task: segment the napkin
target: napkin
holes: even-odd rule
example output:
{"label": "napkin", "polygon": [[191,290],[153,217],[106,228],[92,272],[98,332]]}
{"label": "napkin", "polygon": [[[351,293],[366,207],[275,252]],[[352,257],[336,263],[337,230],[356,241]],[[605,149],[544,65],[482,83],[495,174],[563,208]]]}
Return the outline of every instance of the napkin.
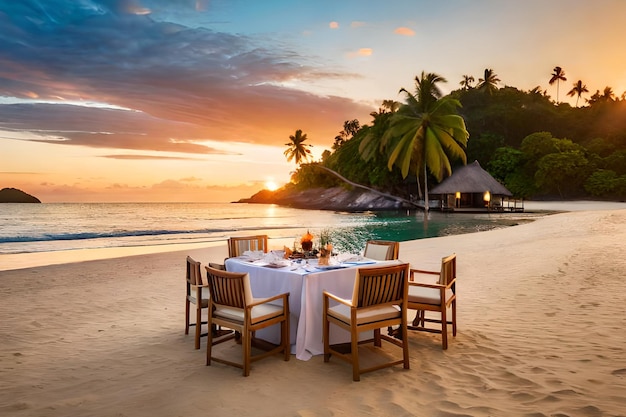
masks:
{"label": "napkin", "polygon": [[265,254],[263,251],[251,251],[249,250],[244,252],[242,256],[248,260],[249,261],[253,261],[263,259],[263,258]]}

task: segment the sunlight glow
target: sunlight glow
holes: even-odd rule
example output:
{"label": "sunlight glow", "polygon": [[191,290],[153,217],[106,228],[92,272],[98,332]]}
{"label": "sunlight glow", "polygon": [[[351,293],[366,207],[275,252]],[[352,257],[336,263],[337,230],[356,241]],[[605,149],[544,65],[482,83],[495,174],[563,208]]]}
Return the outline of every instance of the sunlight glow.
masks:
{"label": "sunlight glow", "polygon": [[279,187],[276,182],[272,180],[269,180],[265,182],[265,188],[270,191],[274,191],[279,188]]}

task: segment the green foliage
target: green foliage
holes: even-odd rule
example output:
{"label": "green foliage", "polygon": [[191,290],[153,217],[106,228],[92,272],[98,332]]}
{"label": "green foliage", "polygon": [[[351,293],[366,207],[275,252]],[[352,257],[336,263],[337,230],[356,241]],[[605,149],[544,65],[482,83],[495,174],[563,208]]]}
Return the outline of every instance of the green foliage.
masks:
{"label": "green foliage", "polygon": [[540,159],[537,165],[538,169],[535,175],[536,184],[547,193],[552,193],[556,192],[561,197],[571,197],[579,195],[581,187],[589,174],[589,164],[583,153],[577,150],[551,153],[544,156]]}
{"label": "green foliage", "polygon": [[397,170],[388,170],[386,164],[386,160],[383,154],[376,152],[371,154],[369,159],[365,160],[360,156],[359,149],[363,141],[372,131],[371,127],[365,126],[350,140],[346,142],[329,157],[325,164],[328,168],[335,170],[335,171],[357,183],[382,189],[393,189],[395,185],[401,182],[400,174]]}
{"label": "green foliage", "polygon": [[519,198],[524,198],[526,199],[534,196],[538,194],[538,188],[536,185],[533,177],[526,175],[521,171],[516,171],[509,174],[506,178],[504,183],[508,190],[515,196]]}
{"label": "green foliage", "polygon": [[496,179],[504,183],[506,182],[507,177],[520,170],[523,166],[524,158],[524,154],[522,151],[509,147],[500,147],[494,153],[494,155],[487,166],[488,172]]}
{"label": "green foliage", "polygon": [[467,152],[467,160],[470,161],[479,160],[481,164],[488,165],[495,153],[497,149],[504,146],[504,138],[501,136],[488,133],[485,133],[478,137],[472,137],[472,139],[468,141]]}
{"label": "green foliage", "polygon": [[[414,191],[416,178],[423,182],[425,174],[418,169],[426,163],[429,167],[428,186],[435,185],[447,172],[446,160],[426,159],[422,151],[410,152],[427,143],[435,143],[440,138],[431,132],[428,136],[417,125],[432,127],[434,106],[440,105],[451,115],[461,116],[454,121],[458,133],[462,124],[472,138],[460,146],[467,151],[467,161],[476,160],[517,197],[531,198],[539,196],[559,195],[564,198],[595,197],[624,199],[626,185],[626,100],[617,97],[610,87],[589,96],[582,88],[574,91],[577,96],[580,90],[582,107],[573,107],[566,103],[555,104],[540,86],[525,92],[510,86],[499,88],[497,75],[490,69],[479,81],[483,88],[463,88],[443,97],[435,84],[443,80],[434,74],[424,74],[416,79],[417,87],[414,95],[407,92],[407,101],[400,108],[397,102],[386,100],[378,111],[372,113],[372,126],[362,125],[356,120],[349,120],[344,123],[337,146],[323,154],[321,164],[355,182],[407,197],[412,192],[403,176],[410,173],[411,186]],[[318,186],[332,186],[343,183],[332,175],[304,164],[291,177],[298,187]],[[450,144],[441,142],[434,155],[441,157],[446,154],[451,169],[462,160],[447,153]],[[453,130],[438,130],[445,135]],[[391,158],[391,172],[387,169]],[[329,138],[329,147],[335,138]]]}
{"label": "green foliage", "polygon": [[300,190],[312,188],[328,188],[336,186],[341,182],[336,177],[317,167],[318,163],[309,163],[307,164],[303,164],[291,175],[291,182],[295,188]]}
{"label": "green foliage", "polygon": [[618,175],[613,170],[596,170],[586,181],[584,185],[585,190],[587,191],[592,195],[600,197],[606,197],[611,195],[616,191]]}
{"label": "green foliage", "polygon": [[556,143],[550,132],[538,132],[530,135],[523,139],[520,149],[529,160],[537,160],[548,154],[558,152],[558,148]]}
{"label": "green foliage", "polygon": [[588,141],[583,144],[586,149],[590,152],[594,153],[602,157],[606,157],[612,154],[615,150],[615,146],[604,138],[594,138]]}
{"label": "green foliage", "polygon": [[618,175],[626,175],[626,150],[619,150],[604,158],[603,162],[606,169],[615,171]]}

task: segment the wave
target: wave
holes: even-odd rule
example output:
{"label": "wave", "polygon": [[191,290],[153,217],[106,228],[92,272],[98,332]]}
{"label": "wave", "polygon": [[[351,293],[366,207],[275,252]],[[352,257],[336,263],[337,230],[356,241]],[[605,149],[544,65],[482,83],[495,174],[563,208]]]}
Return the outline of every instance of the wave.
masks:
{"label": "wave", "polygon": [[[192,237],[199,235],[203,235],[222,234],[231,232],[267,230],[272,228],[260,226],[252,227],[220,228],[209,229],[189,230],[168,230],[164,229],[144,230],[126,230],[107,232],[89,232],[71,233],[49,234],[10,236],[0,236],[0,244],[5,243],[30,243],[60,241],[80,241],[92,239],[111,239],[141,237],[149,237],[175,235],[186,235]],[[292,229],[297,228],[296,226],[281,226],[280,229]]]}

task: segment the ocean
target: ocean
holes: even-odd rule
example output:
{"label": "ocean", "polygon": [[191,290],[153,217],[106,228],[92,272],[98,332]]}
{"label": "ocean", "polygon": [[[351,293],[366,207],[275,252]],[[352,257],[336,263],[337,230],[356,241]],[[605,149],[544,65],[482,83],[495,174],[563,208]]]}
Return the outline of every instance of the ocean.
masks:
{"label": "ocean", "polygon": [[317,210],[294,209],[273,205],[226,203],[46,203],[42,204],[0,204],[0,254],[16,254],[100,248],[165,245],[224,241],[231,235],[266,234],[271,238],[292,238],[296,241],[308,230],[315,236],[322,231],[329,231],[336,250],[355,253],[361,250],[368,239],[380,239],[402,241],[480,231],[509,226],[516,223],[511,217],[494,214],[471,214],[431,212],[426,223],[422,211],[393,211],[352,213]]}

